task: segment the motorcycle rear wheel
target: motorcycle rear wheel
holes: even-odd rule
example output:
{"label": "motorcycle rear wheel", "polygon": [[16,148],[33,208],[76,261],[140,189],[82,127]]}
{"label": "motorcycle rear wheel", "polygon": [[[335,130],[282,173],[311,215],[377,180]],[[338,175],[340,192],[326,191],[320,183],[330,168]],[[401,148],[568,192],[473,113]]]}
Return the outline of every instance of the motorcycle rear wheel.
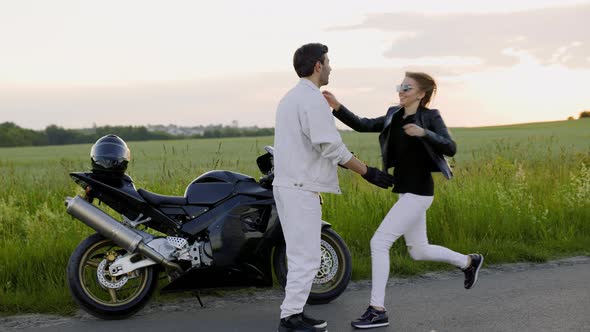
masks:
{"label": "motorcycle rear wheel", "polygon": [[[98,318],[110,320],[123,319],[133,315],[148,303],[158,283],[158,274],[153,266],[144,267],[129,274],[117,277],[111,277],[108,273],[108,263],[118,256],[127,254],[126,250],[118,246],[108,239],[99,234],[93,234],[81,242],[71,256],[67,268],[67,279],[69,288],[75,302],[88,313]],[[102,283],[98,277],[99,269],[104,277]],[[105,283],[117,287],[105,287]]]}
{"label": "motorcycle rear wheel", "polygon": [[[312,287],[307,303],[312,304],[323,304],[331,302],[343,293],[347,286],[351,278],[352,272],[352,259],[348,248],[345,242],[333,229],[325,227],[322,231],[321,238],[321,253],[322,257],[319,271],[314,279]],[[276,248],[273,257],[273,263],[276,276],[280,286],[284,288],[286,284],[288,268],[287,264],[286,249],[285,244]]]}

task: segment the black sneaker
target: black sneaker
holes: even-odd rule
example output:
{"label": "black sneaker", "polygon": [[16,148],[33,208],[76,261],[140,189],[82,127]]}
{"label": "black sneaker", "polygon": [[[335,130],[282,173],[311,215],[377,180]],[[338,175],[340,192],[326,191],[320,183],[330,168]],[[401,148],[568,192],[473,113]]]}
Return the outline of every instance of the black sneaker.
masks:
{"label": "black sneaker", "polygon": [[465,275],[464,285],[465,289],[470,289],[474,287],[478,280],[478,275],[479,271],[483,264],[484,260],[484,256],[479,254],[468,254],[471,258],[471,262],[470,266],[465,269],[462,269]]}
{"label": "black sneaker", "polygon": [[351,322],[351,325],[355,328],[361,329],[365,329],[381,327],[387,326],[389,325],[388,318],[386,311],[379,311],[371,306],[369,306],[363,315],[359,318]]}
{"label": "black sneaker", "polygon": [[308,316],[304,313],[302,313],[302,320],[307,323],[314,326],[317,329],[322,329],[327,327],[327,322],[323,320],[315,319],[309,316]]}
{"label": "black sneaker", "polygon": [[[313,325],[309,323],[304,319],[304,315],[302,313],[289,316],[280,320],[279,329],[278,327],[278,332],[328,332],[323,328],[317,328]],[[315,320],[313,321],[320,322],[322,321],[318,321]]]}

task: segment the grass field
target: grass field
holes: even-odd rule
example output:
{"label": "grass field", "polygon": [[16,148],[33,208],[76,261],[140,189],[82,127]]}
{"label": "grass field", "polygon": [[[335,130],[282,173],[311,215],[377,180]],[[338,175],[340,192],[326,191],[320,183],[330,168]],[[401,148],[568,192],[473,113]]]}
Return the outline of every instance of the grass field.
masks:
{"label": "grass field", "polygon": [[[571,121],[479,128],[456,128],[451,131],[458,144],[458,153],[453,161],[455,178],[448,182],[439,174],[435,176],[435,200],[428,212],[429,241],[464,253],[479,252],[485,254],[487,264],[521,261],[542,261],[555,257],[590,253],[590,120]],[[89,169],[89,145],[0,149],[0,313],[33,312],[71,313],[76,308],[66,288],[65,269],[69,256],[79,241],[93,232],[65,213],[63,198],[81,192],[68,176],[68,172]],[[137,187],[169,195],[182,195],[187,184],[201,173],[213,169],[226,169],[260,177],[254,159],[262,153],[263,146],[272,144],[272,137],[255,138],[212,139],[153,142],[129,142],[133,157],[128,172],[134,179]],[[383,217],[396,200],[396,195],[370,185],[357,175],[339,169],[343,195],[325,195],[323,215],[345,239],[352,252],[354,263],[353,278],[370,278],[370,259],[369,240]],[[405,275],[452,267],[442,264],[411,261],[401,240],[395,244],[391,254],[393,275]],[[380,166],[377,135],[345,132],[343,138],[349,149],[371,165]]]}

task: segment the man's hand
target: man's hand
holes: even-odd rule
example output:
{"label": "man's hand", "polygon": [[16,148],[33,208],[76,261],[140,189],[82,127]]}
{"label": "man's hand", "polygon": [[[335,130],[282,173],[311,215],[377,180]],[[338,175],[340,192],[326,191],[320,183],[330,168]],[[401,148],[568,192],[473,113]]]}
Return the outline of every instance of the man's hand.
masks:
{"label": "man's hand", "polygon": [[336,111],[338,111],[341,105],[336,98],[331,92],[327,91],[323,91],[322,93],[325,98],[330,106],[332,108]]}
{"label": "man's hand", "polygon": [[425,130],[421,127],[420,127],[413,123],[410,123],[405,125],[404,124],[403,128],[406,134],[410,136],[424,137],[426,134]]}
{"label": "man's hand", "polygon": [[369,182],[373,184],[382,188],[386,189],[394,184],[394,177],[391,175],[381,171],[378,169],[373,167],[367,166],[367,171],[362,177]]}

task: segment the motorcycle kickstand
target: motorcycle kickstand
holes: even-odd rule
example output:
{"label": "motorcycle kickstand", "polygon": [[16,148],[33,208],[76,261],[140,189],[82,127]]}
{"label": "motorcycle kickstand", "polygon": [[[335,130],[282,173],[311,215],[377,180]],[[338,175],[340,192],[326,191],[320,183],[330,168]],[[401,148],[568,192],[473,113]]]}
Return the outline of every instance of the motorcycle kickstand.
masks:
{"label": "motorcycle kickstand", "polygon": [[193,293],[197,298],[201,307],[204,308],[204,305],[200,297],[200,291],[196,291]]}

